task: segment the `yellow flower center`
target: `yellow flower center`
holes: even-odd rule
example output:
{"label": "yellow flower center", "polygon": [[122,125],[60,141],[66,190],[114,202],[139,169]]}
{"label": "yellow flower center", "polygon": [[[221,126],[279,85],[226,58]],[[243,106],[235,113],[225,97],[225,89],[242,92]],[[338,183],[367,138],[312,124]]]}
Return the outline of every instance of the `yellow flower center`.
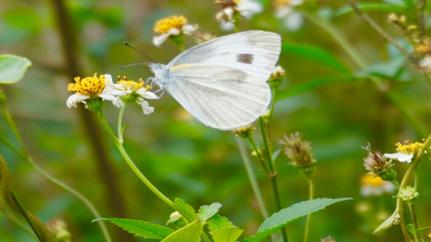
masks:
{"label": "yellow flower center", "polygon": [[75,82],[76,83],[69,83],[67,89],[71,92],[75,92],[88,96],[96,96],[100,94],[104,89],[106,84],[105,81],[105,76],[103,75],[97,76],[97,73],[92,76],[83,78],[79,77],[79,76],[74,78]]}
{"label": "yellow flower center", "polygon": [[174,28],[180,29],[189,21],[183,16],[169,16],[171,17],[164,18],[157,21],[154,27],[154,32],[160,34],[164,34],[168,32],[170,30]]}
{"label": "yellow flower center", "polygon": [[151,88],[151,86],[147,84],[146,85],[142,79],[140,79],[137,81],[130,80],[125,76],[121,76],[123,77],[118,76],[117,78],[118,78],[117,84],[120,84],[129,90],[137,91],[138,89],[145,88],[145,90],[150,90]]}
{"label": "yellow flower center", "polygon": [[423,146],[423,143],[417,142],[412,143],[409,141],[407,141],[403,143],[398,143],[396,144],[396,148],[397,152],[405,154],[411,154],[416,155]]}
{"label": "yellow flower center", "polygon": [[362,176],[361,181],[362,186],[380,187],[384,185],[384,180],[377,176],[376,176],[369,174],[364,174],[366,175]]}

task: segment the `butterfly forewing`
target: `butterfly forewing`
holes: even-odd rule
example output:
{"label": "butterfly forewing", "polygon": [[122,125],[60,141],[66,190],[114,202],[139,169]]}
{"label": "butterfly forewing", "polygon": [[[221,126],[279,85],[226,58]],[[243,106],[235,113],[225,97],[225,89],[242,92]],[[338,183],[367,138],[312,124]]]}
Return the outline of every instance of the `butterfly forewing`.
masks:
{"label": "butterfly forewing", "polygon": [[279,57],[281,45],[279,35],[274,33],[262,31],[247,31],[218,38],[196,46],[187,50],[178,56],[167,65],[170,74],[166,86],[167,91],[187,110],[203,123],[211,127],[224,130],[234,129],[252,123],[267,110],[271,97],[270,88],[266,82],[274,68]]}

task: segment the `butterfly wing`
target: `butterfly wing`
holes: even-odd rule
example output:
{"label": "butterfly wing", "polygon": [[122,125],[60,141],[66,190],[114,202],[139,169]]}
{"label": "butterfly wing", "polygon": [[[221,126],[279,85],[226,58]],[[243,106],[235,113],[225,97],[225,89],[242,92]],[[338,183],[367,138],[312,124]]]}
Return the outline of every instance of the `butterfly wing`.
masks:
{"label": "butterfly wing", "polygon": [[214,128],[224,130],[234,129],[252,123],[267,110],[271,97],[270,88],[266,82],[274,68],[278,60],[281,48],[281,40],[279,35],[275,33],[262,31],[246,31],[217,38],[191,48],[176,57],[167,65],[170,75],[170,79],[166,84],[167,91],[187,110],[203,123]]}
{"label": "butterfly wing", "polygon": [[172,69],[171,76],[167,90],[181,105],[201,122],[210,127],[223,130],[231,130],[252,123],[267,110],[271,97],[270,87],[265,83],[237,69],[221,66],[217,66],[197,64],[186,64]]}
{"label": "butterfly wing", "polygon": [[238,69],[264,82],[268,79],[276,64],[279,58],[281,47],[281,37],[276,33],[258,30],[251,30],[220,37],[190,48],[176,57],[168,64],[168,68],[183,64],[202,64],[222,66]]}

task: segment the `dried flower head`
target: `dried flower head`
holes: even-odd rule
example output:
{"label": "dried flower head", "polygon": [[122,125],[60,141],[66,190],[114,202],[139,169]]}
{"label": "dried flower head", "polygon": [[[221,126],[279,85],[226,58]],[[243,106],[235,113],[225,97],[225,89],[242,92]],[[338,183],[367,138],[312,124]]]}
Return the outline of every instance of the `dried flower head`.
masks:
{"label": "dried flower head", "polygon": [[197,25],[188,24],[188,20],[183,16],[171,16],[158,20],[155,24],[153,30],[157,35],[153,37],[153,43],[155,46],[159,46],[165,42],[168,38],[173,37],[178,37],[182,35],[190,35],[199,28]]}
{"label": "dried flower head", "polygon": [[313,166],[317,162],[314,158],[310,142],[303,140],[303,136],[300,132],[296,132],[289,135],[285,135],[284,137],[280,142],[284,147],[284,152],[290,161],[291,164],[297,167],[304,168]]}
{"label": "dried flower head", "polygon": [[395,189],[394,185],[390,182],[389,181],[385,181],[381,178],[372,174],[366,174],[362,176],[361,181],[361,193],[363,196],[367,196],[380,195],[384,193],[392,193]]}
{"label": "dried flower head", "polygon": [[393,168],[393,164],[390,160],[380,153],[372,150],[370,145],[369,144],[363,148],[367,151],[367,155],[364,159],[364,166],[367,171],[377,176],[379,176],[384,180],[390,180],[390,181],[396,178],[397,173],[396,172]]}

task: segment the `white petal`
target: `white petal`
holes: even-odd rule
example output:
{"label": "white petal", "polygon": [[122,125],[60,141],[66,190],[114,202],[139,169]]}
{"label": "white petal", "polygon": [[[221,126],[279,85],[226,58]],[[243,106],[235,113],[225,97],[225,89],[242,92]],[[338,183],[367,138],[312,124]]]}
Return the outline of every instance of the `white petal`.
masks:
{"label": "white petal", "polygon": [[413,154],[397,153],[385,153],[384,156],[390,159],[394,159],[400,161],[398,162],[406,163],[410,163],[413,157]]}
{"label": "white petal", "polygon": [[231,9],[230,7],[228,8],[224,8],[222,11],[225,13],[229,20],[232,20],[233,19],[233,15],[234,11],[232,7]]}
{"label": "white petal", "polygon": [[66,102],[66,106],[69,108],[76,108],[78,103],[85,103],[85,100],[89,99],[89,96],[84,95],[79,93],[76,93],[69,96]]}
{"label": "white petal", "polygon": [[220,23],[220,26],[222,30],[226,31],[230,31],[234,29],[234,24],[231,22],[226,22],[224,21]]}
{"label": "white petal", "polygon": [[187,24],[183,26],[182,29],[183,33],[189,35],[191,34],[198,29],[198,25]]}
{"label": "white petal", "polygon": [[162,35],[158,35],[153,37],[153,41],[152,41],[155,46],[158,47],[162,45],[166,40],[169,36],[169,34],[160,34]]}
{"label": "white petal", "polygon": [[395,189],[395,187],[392,183],[388,181],[384,181],[383,187],[382,187],[384,191],[388,193],[392,193]]}
{"label": "white petal", "polygon": [[176,28],[172,28],[168,31],[168,35],[179,35],[181,33],[180,29]]}
{"label": "white petal", "polygon": [[426,56],[421,60],[420,61],[419,63],[419,67],[423,69],[428,72],[431,71],[431,56],[428,55]]}
{"label": "white petal", "polygon": [[140,105],[143,111],[144,115],[148,115],[154,112],[154,107],[150,106],[149,103],[142,98],[138,98],[137,101],[136,101],[138,105]]}
{"label": "white petal", "polygon": [[277,10],[275,12],[275,16],[278,18],[284,18],[288,16],[293,12],[293,8],[289,6],[284,6],[277,8]]}
{"label": "white petal", "polygon": [[301,28],[303,24],[303,18],[302,14],[295,12],[293,12],[287,16],[284,21],[285,22],[285,26],[291,31],[295,31]]}
{"label": "white petal", "polygon": [[104,74],[105,80],[105,85],[108,86],[112,85],[113,83],[113,79],[111,75],[109,74]]}
{"label": "white petal", "polygon": [[291,0],[290,5],[295,6],[301,5],[304,1],[305,0]]}
{"label": "white petal", "polygon": [[105,101],[110,101],[115,107],[120,108],[124,106],[124,104],[120,97],[120,96],[113,95],[109,93],[103,93],[98,96],[101,98]]}
{"label": "white petal", "polygon": [[240,11],[243,16],[247,18],[251,18],[254,15],[263,11],[262,5],[257,2],[253,0],[243,0],[239,2],[238,7],[238,11]]}
{"label": "white petal", "polygon": [[151,100],[160,98],[157,95],[152,92],[148,91],[145,90],[145,88],[141,88],[137,90],[136,93],[142,97],[146,99],[150,99]]}

